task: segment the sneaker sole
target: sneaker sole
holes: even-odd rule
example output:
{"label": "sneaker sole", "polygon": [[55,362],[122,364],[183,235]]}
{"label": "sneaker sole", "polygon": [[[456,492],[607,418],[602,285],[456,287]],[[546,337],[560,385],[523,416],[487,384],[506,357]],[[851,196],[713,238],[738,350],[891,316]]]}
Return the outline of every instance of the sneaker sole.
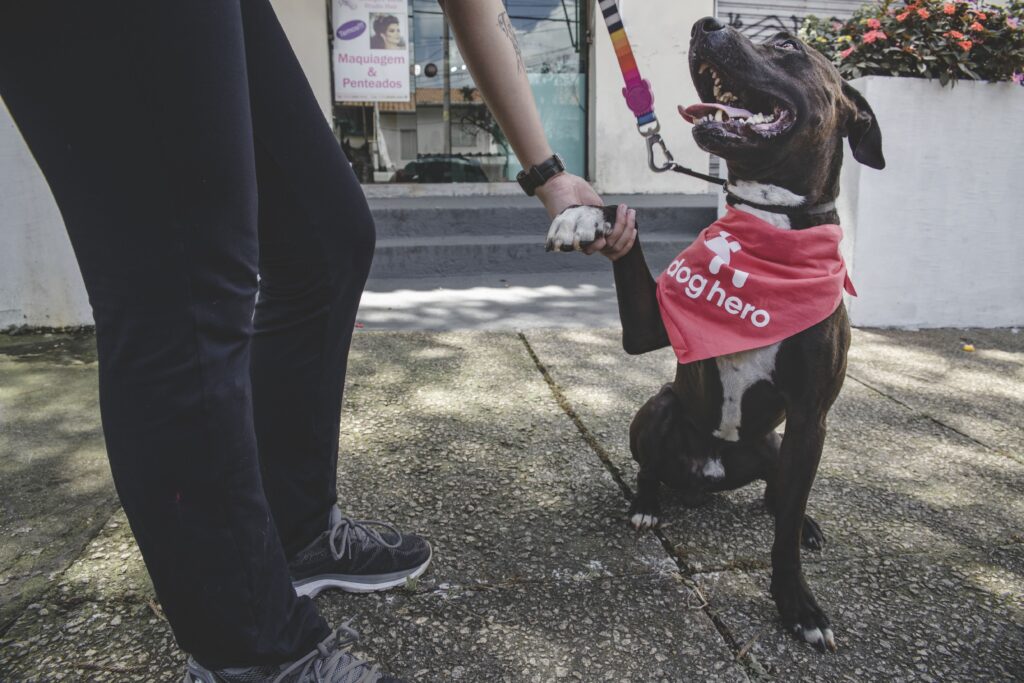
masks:
{"label": "sneaker sole", "polygon": [[432,559],[432,547],[428,556],[424,563],[414,568],[397,572],[367,576],[335,574],[324,574],[312,576],[293,583],[297,596],[303,596],[314,597],[324,590],[334,588],[353,593],[381,592],[404,585],[407,581],[416,579],[426,571]]}

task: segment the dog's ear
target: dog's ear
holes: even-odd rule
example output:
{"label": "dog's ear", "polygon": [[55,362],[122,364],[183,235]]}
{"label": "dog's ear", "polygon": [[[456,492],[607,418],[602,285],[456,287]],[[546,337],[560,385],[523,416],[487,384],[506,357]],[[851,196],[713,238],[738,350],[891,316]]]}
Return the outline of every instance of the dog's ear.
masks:
{"label": "dog's ear", "polygon": [[861,93],[844,81],[842,85],[842,91],[851,104],[853,109],[846,126],[846,131],[854,158],[859,162],[875,169],[883,169],[885,165],[882,149],[882,143],[881,132],[876,118],[870,106]]}

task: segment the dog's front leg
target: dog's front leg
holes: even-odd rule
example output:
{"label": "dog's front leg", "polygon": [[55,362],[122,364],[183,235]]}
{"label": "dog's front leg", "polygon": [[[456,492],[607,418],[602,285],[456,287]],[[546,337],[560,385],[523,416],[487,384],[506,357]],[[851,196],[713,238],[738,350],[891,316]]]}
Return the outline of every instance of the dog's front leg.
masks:
{"label": "dog's front leg", "polygon": [[670,342],[662,320],[656,294],[657,286],[646,262],[638,236],[631,250],[613,263],[613,268],[622,333],[623,350],[632,355],[641,354],[668,346]]}
{"label": "dog's front leg", "polygon": [[[639,354],[669,346],[669,340],[661,318],[656,295],[656,284],[646,263],[638,235],[632,249],[613,263],[617,299],[623,333],[623,348],[629,354]],[[552,220],[546,242],[547,251],[571,251],[585,248],[601,237],[611,234],[616,218],[616,205],[602,207],[590,206],[570,206]]]}
{"label": "dog's front leg", "polygon": [[822,649],[836,650],[836,646],[829,619],[818,605],[803,575],[800,557],[801,535],[809,493],[815,477],[825,438],[825,410],[788,410],[786,427],[779,454],[778,480],[781,484],[776,493],[775,537],[772,552],[772,570],[771,591],[785,627],[798,637]]}

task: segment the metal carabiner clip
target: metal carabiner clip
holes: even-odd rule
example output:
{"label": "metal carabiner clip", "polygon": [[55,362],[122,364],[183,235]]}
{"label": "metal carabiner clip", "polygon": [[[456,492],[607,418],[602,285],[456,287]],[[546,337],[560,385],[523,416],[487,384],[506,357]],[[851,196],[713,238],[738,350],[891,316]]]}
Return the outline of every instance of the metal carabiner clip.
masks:
{"label": "metal carabiner clip", "polygon": [[[648,164],[652,171],[659,173],[670,170],[675,166],[674,157],[667,148],[661,136],[656,131],[651,134],[645,136],[647,147]],[[655,162],[655,147],[658,147],[664,158],[664,162],[660,165]]]}

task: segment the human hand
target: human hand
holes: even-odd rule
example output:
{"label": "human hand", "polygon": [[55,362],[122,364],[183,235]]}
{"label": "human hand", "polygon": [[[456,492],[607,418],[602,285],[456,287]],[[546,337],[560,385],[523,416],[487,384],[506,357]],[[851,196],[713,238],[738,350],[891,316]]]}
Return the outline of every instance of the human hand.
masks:
{"label": "human hand", "polygon": [[[543,185],[536,189],[536,193],[553,219],[570,206],[592,207],[601,206],[603,202],[600,197],[584,179],[569,173],[562,173],[551,178]],[[619,204],[616,214],[616,220],[609,233],[589,236],[592,240],[584,246],[580,246],[580,250],[589,255],[599,251],[613,261],[625,255],[632,247],[636,239],[635,210]],[[568,240],[565,244],[572,244],[574,240]]]}
{"label": "human hand", "polygon": [[570,206],[595,206],[603,204],[602,200],[587,181],[580,177],[567,172],[563,172],[550,178],[542,185],[536,189],[536,195],[544,205],[552,219]]}

